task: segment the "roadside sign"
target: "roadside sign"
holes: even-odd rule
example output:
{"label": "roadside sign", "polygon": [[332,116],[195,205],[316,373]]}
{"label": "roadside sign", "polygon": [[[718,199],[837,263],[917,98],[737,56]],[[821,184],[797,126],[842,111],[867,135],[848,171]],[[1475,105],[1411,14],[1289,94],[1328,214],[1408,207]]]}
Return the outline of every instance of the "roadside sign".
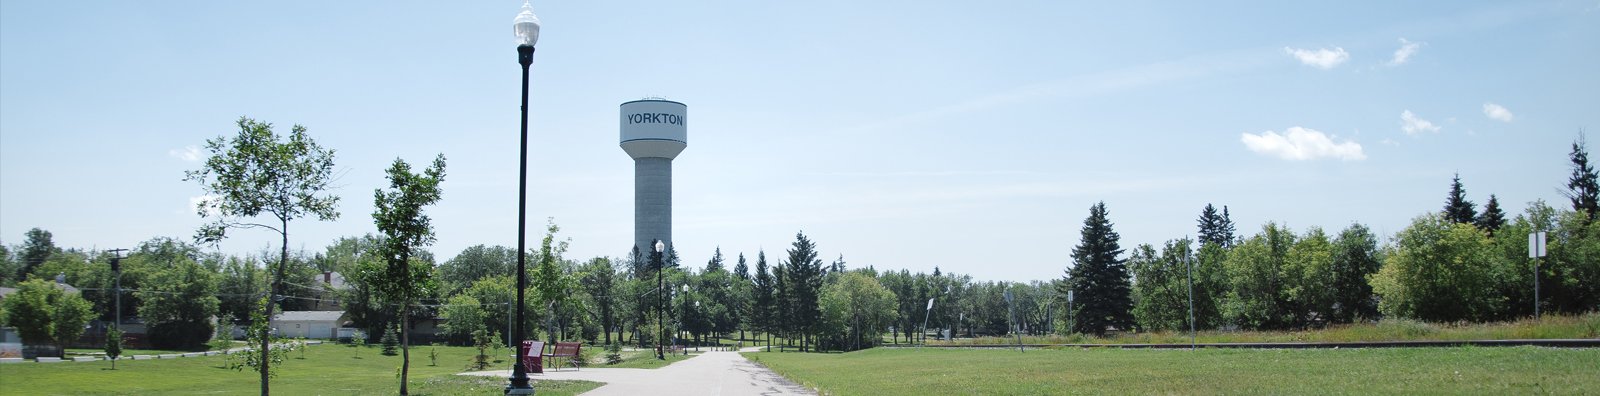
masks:
{"label": "roadside sign", "polygon": [[1529,258],[1536,258],[1546,256],[1546,232],[1535,232],[1529,234]]}

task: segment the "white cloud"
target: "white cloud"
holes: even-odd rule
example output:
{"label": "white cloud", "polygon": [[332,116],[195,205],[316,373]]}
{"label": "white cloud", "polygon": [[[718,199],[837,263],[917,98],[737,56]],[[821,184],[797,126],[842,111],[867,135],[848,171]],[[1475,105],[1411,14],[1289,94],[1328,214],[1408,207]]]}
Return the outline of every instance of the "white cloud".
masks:
{"label": "white cloud", "polygon": [[1348,161],[1366,159],[1361,145],[1349,140],[1337,143],[1327,135],[1319,131],[1296,126],[1289,128],[1281,135],[1273,131],[1266,131],[1258,135],[1243,132],[1240,139],[1250,150],[1259,154],[1275,156],[1281,159],[1292,160],[1338,159]]}
{"label": "white cloud", "polygon": [[1387,64],[1390,66],[1398,66],[1407,63],[1410,57],[1414,55],[1419,50],[1421,46],[1427,44],[1424,42],[1412,42],[1400,37],[1401,47],[1395,51],[1391,59]]}
{"label": "white cloud", "polygon": [[1483,106],[1483,113],[1488,117],[1492,119],[1504,122],[1512,122],[1514,118],[1514,114],[1506,108],[1500,105],[1492,103],[1485,103]]}
{"label": "white cloud", "polygon": [[1343,48],[1337,47],[1331,50],[1324,48],[1314,50],[1285,47],[1284,49],[1286,53],[1294,57],[1303,64],[1327,70],[1337,66],[1349,60],[1350,56]]}
{"label": "white cloud", "polygon": [[205,217],[211,217],[221,214],[218,206],[217,197],[210,195],[202,195],[189,198],[188,212],[185,213],[197,213],[204,207]]}
{"label": "white cloud", "polygon": [[200,148],[196,146],[191,145],[180,149],[175,149],[169,150],[169,156],[188,162],[194,162],[199,161],[201,157]]}
{"label": "white cloud", "polygon": [[1401,115],[1402,125],[1402,130],[1408,134],[1414,134],[1422,132],[1437,132],[1442,128],[1429,121],[1418,117],[1408,110],[1404,110]]}

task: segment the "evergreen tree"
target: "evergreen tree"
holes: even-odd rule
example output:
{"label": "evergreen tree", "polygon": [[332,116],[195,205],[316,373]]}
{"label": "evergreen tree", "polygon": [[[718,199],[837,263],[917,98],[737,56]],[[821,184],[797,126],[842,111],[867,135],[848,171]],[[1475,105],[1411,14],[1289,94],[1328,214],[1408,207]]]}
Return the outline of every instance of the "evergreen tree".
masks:
{"label": "evergreen tree", "polygon": [[1443,212],[1445,219],[1453,223],[1461,223],[1472,224],[1477,218],[1475,204],[1466,199],[1464,188],[1457,173],[1453,179],[1449,195],[1445,206]]}
{"label": "evergreen tree", "polygon": [[763,250],[758,255],[754,280],[754,301],[751,318],[756,330],[767,333],[770,342],[770,335],[774,328],[773,323],[773,314],[776,310],[774,280],[769,271],[768,265]]}
{"label": "evergreen tree", "polygon": [[397,349],[399,345],[398,334],[398,325],[392,325],[390,326],[386,326],[384,333],[380,340],[382,347],[381,354],[388,356],[393,356],[398,354]]}
{"label": "evergreen tree", "polygon": [[1588,220],[1592,221],[1600,210],[1600,175],[1588,160],[1584,136],[1582,132],[1572,146],[1572,151],[1569,155],[1572,166],[1572,172],[1567,185],[1567,191],[1563,192],[1571,201],[1575,212],[1585,213]]}
{"label": "evergreen tree", "polygon": [[746,282],[751,281],[751,277],[745,256],[744,256],[742,252],[738,254],[736,263],[733,269],[733,275]]}
{"label": "evergreen tree", "polygon": [[1484,212],[1477,217],[1475,224],[1478,228],[1484,230],[1491,238],[1506,223],[1504,213],[1500,207],[1496,196],[1492,194],[1484,208]]}
{"label": "evergreen tree", "polygon": [[1134,325],[1130,275],[1123,260],[1118,258],[1123,252],[1119,245],[1119,235],[1113,230],[1103,201],[1091,207],[1090,213],[1081,230],[1081,242],[1071,250],[1074,266],[1068,270],[1067,280],[1076,296],[1077,304],[1073,328],[1074,332],[1104,336],[1110,327],[1126,330]]}
{"label": "evergreen tree", "polygon": [[821,321],[821,313],[819,299],[823,283],[823,268],[814,244],[801,233],[797,233],[796,240],[788,251],[788,258],[785,264],[787,277],[786,283],[792,291],[789,296],[792,308],[787,318],[793,322],[792,330],[798,332],[802,343],[802,351],[808,351]]}
{"label": "evergreen tree", "polygon": [[1230,248],[1233,246],[1236,239],[1235,234],[1236,229],[1235,225],[1231,220],[1231,215],[1228,206],[1224,206],[1219,228],[1220,237],[1223,247]]}
{"label": "evergreen tree", "polygon": [[1222,234],[1222,216],[1212,204],[1208,203],[1203,209],[1202,213],[1197,221],[1198,225],[1198,233],[1199,241],[1203,244],[1207,243],[1214,244],[1224,244],[1225,240]]}
{"label": "evergreen tree", "polygon": [[716,249],[712,258],[708,262],[704,272],[723,271],[725,267],[722,253],[720,251],[720,246],[716,248]]}
{"label": "evergreen tree", "polygon": [[841,253],[838,258],[831,264],[827,272],[830,273],[841,273],[846,271],[846,263]]}

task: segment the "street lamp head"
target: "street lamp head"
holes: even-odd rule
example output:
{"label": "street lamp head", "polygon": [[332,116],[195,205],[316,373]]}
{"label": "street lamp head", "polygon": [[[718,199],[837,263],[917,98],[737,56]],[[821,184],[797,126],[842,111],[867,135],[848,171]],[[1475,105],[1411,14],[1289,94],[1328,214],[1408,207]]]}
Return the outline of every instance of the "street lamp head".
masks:
{"label": "street lamp head", "polygon": [[540,22],[538,18],[534,13],[529,2],[525,1],[520,13],[514,18],[514,28],[517,42],[519,46],[533,47],[539,38]]}
{"label": "street lamp head", "polygon": [[689,291],[689,286],[688,284],[684,284],[682,285],[681,286],[681,290],[686,293]]}
{"label": "street lamp head", "polygon": [[655,241],[654,246],[654,251],[657,253],[662,253],[665,248],[665,244],[659,239]]}

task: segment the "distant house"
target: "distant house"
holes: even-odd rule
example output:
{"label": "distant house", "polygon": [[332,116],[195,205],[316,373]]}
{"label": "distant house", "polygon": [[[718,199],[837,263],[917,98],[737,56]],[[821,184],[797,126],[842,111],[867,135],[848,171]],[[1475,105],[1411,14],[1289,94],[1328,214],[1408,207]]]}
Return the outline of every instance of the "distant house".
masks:
{"label": "distant house", "polygon": [[312,281],[315,286],[315,299],[309,308],[314,311],[323,311],[342,310],[337,291],[343,290],[348,288],[345,277],[341,274],[337,272],[326,271],[316,276]]}
{"label": "distant house", "polygon": [[286,311],[274,316],[272,324],[280,336],[314,339],[339,339],[338,328],[347,319],[344,311]]}

